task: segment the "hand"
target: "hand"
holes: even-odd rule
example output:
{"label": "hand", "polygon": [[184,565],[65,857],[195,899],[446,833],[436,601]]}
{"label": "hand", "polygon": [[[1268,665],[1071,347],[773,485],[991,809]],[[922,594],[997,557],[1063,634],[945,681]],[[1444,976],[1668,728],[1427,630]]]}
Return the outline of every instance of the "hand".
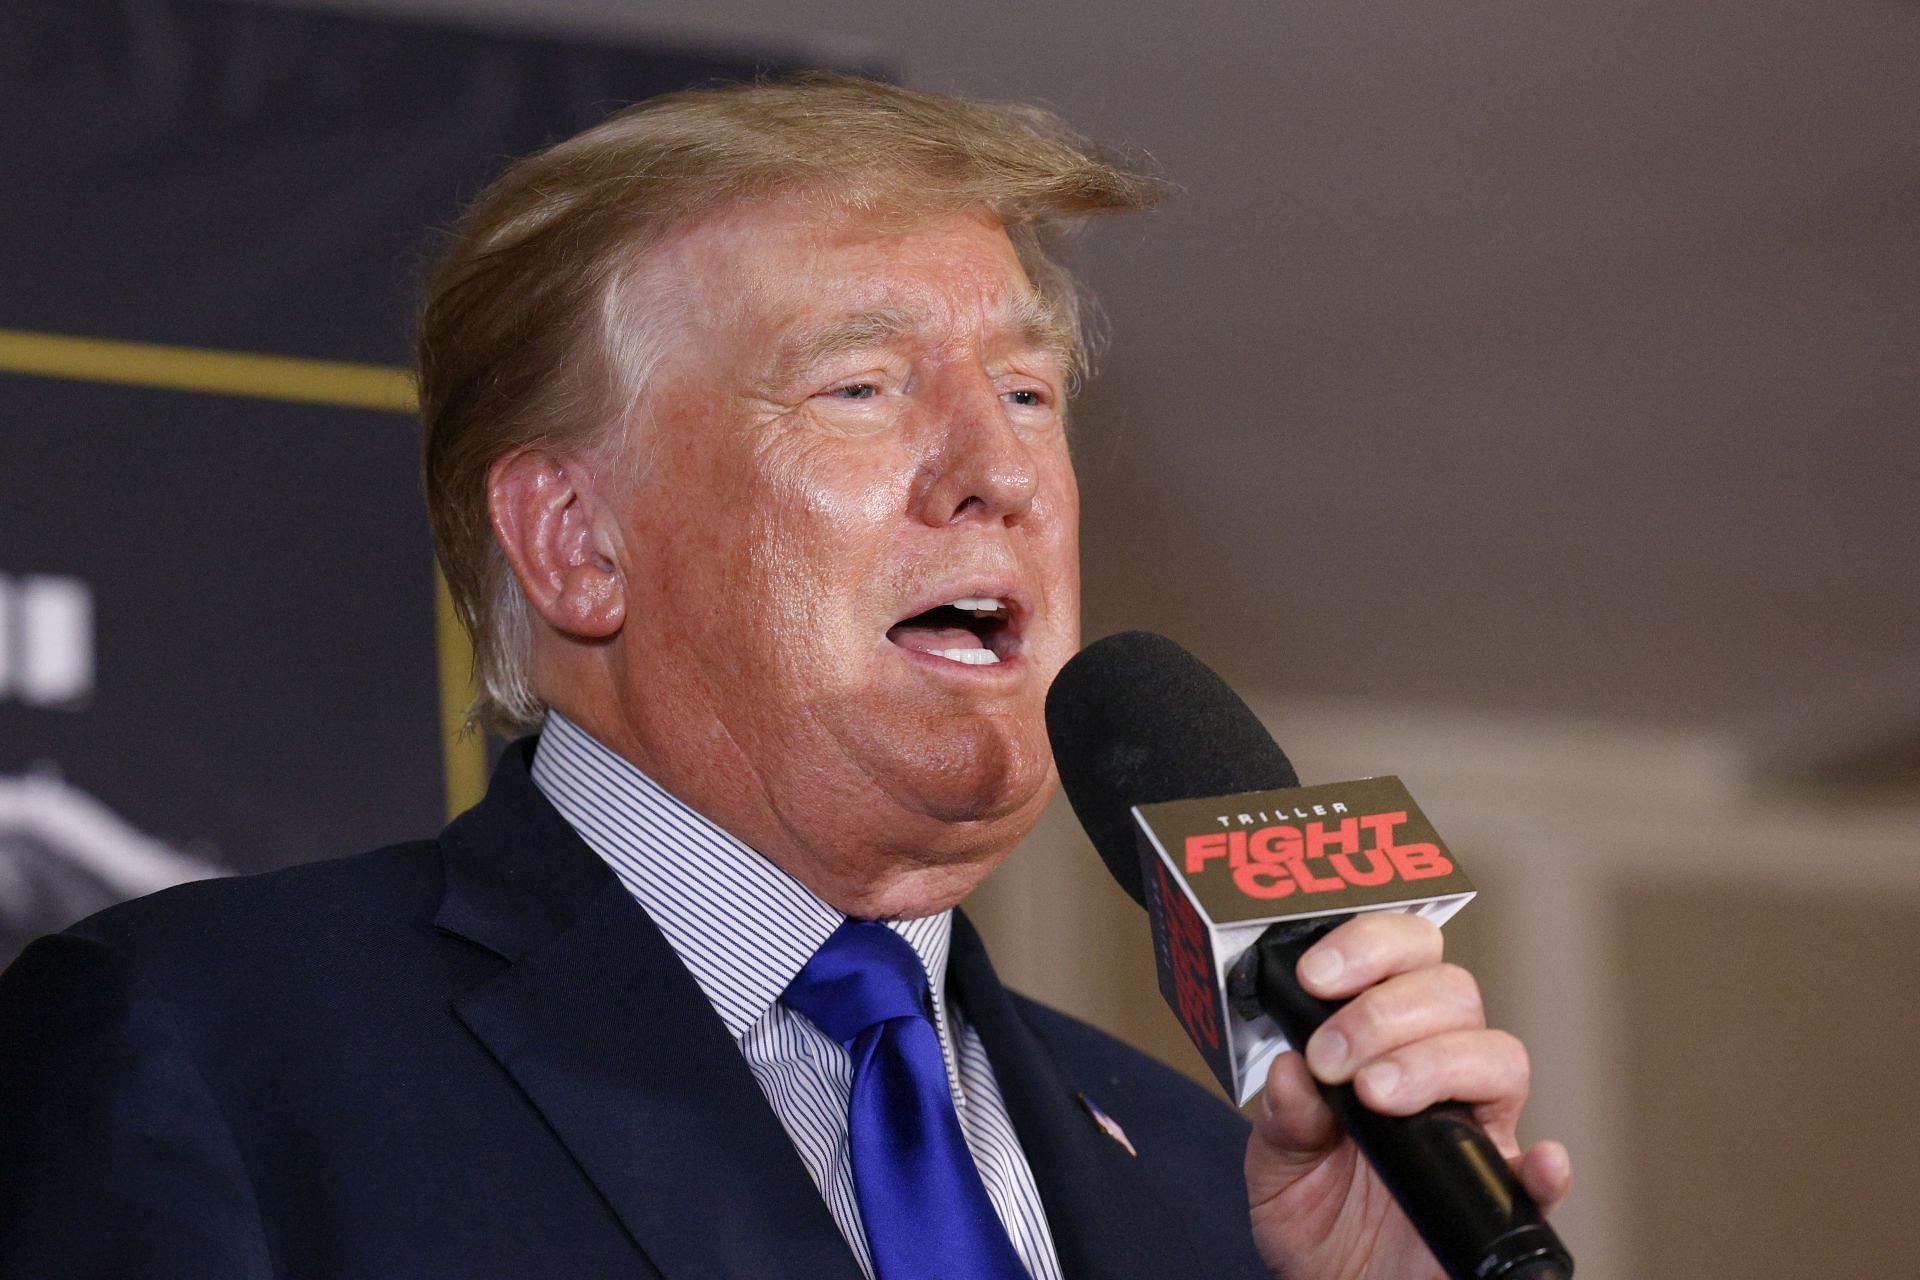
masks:
{"label": "hand", "polygon": [[1568,1192],[1572,1178],[1568,1154],[1559,1143],[1541,1142],[1520,1157],[1515,1130],[1528,1092],[1529,1066],[1524,1046],[1511,1034],[1487,1028],[1477,984],[1466,969],[1443,963],[1440,930],[1422,917],[1378,913],[1359,916],[1331,931],[1303,955],[1297,972],[1307,992],[1330,1000],[1353,998],[1311,1037],[1304,1056],[1290,1051],[1273,1062],[1245,1162],[1255,1242],[1269,1268],[1292,1280],[1445,1280],[1431,1254],[1313,1086],[1315,1078],[1328,1083],[1353,1082],[1362,1104],[1386,1114],[1407,1116],[1441,1100],[1465,1101],[1542,1210],[1548,1213]]}

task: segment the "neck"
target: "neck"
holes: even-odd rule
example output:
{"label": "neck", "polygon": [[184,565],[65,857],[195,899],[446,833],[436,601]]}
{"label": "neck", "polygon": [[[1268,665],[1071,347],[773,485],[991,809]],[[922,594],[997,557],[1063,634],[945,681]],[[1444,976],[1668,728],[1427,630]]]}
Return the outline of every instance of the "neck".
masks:
{"label": "neck", "polygon": [[1049,797],[1044,791],[1019,811],[974,821],[952,821],[906,809],[876,795],[855,792],[797,807],[782,806],[757,774],[734,759],[724,734],[703,735],[686,731],[674,737],[671,750],[651,749],[626,720],[605,714],[606,701],[555,698],[550,704],[583,731],[712,822],[753,848],[839,912],[858,919],[913,919],[936,914],[956,906],[997,867],[1038,820]]}

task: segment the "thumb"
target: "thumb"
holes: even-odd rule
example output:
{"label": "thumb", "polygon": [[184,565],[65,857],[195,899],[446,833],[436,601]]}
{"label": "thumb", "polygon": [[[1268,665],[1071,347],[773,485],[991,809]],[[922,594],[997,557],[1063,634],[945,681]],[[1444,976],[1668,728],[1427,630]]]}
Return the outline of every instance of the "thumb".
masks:
{"label": "thumb", "polygon": [[1333,1113],[1321,1096],[1301,1055],[1291,1050],[1274,1059],[1259,1099],[1245,1167],[1250,1199],[1255,1206],[1287,1190],[1297,1180],[1318,1166],[1344,1137]]}

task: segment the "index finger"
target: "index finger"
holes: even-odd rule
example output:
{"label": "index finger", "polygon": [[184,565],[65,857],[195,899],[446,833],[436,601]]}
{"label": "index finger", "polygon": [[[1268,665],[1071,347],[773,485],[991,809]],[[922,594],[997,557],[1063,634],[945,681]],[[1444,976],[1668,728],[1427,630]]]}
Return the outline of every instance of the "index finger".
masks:
{"label": "index finger", "polygon": [[1335,928],[1303,953],[1296,972],[1305,991],[1324,999],[1345,999],[1388,977],[1437,964],[1441,961],[1443,945],[1439,927],[1424,917],[1401,913],[1377,912],[1357,916]]}

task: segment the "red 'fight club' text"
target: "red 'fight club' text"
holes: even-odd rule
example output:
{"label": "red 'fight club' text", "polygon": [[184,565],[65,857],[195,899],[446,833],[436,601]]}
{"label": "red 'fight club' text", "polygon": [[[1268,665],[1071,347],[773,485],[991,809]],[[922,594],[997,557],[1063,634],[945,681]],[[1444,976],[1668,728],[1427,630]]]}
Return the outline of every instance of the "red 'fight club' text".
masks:
{"label": "red 'fight club' text", "polygon": [[1252,830],[1238,829],[1187,836],[1184,849],[1184,871],[1189,878],[1229,871],[1235,887],[1248,897],[1270,901],[1298,892],[1309,894],[1445,876],[1454,870],[1452,861],[1433,843],[1398,844],[1394,832],[1409,816],[1403,811],[1349,816],[1334,825],[1314,820],[1297,825],[1275,824]]}

